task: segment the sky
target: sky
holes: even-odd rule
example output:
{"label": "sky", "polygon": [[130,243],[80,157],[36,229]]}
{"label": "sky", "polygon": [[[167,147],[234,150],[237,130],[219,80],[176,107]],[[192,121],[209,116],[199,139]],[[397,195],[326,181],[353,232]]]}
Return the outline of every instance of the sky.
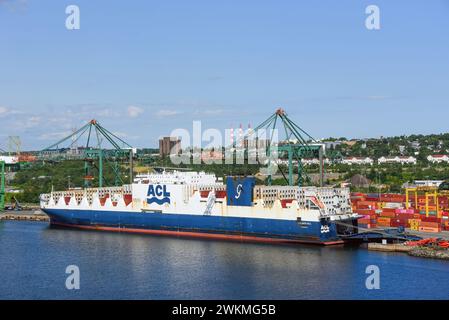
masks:
{"label": "sky", "polygon": [[[9,136],[20,136],[23,150],[40,150],[62,138],[91,119],[95,119],[135,147],[156,147],[158,139],[178,128],[192,129],[192,121],[201,120],[203,129],[256,126],[267,118],[279,107],[284,108],[292,119],[315,138],[334,137],[362,138],[408,134],[440,133],[449,131],[449,0],[342,1],[230,0],[115,1],[91,0],[0,0],[0,148],[7,149]],[[378,5],[380,12],[380,30],[368,30],[364,24],[367,17],[365,10],[368,5]],[[80,30],[66,29],[66,8],[70,5],[78,5],[80,12]]]}

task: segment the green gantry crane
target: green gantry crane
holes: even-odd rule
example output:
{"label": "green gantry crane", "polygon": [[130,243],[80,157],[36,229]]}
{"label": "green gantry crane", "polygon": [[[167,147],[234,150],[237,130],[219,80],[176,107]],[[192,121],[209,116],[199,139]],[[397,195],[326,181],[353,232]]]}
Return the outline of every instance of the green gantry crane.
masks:
{"label": "green gantry crane", "polygon": [[[291,186],[295,185],[294,172],[294,165],[293,161],[297,160],[297,174],[296,185],[302,186],[304,182],[304,170],[301,159],[315,157],[319,157],[320,177],[320,185],[323,186],[324,174],[323,149],[323,145],[319,144],[316,140],[300,127],[293,122],[282,108],[278,108],[276,112],[250,132],[242,138],[249,139],[253,135],[257,135],[258,130],[272,130],[267,149],[267,153],[270,164],[273,159],[274,152],[276,149],[279,157],[287,155],[288,161],[288,178],[280,168],[279,169],[287,183]],[[282,130],[285,134],[285,139],[279,141],[277,145],[273,144],[273,137],[278,124],[284,126]],[[272,180],[272,175],[268,174],[267,184],[271,186]]]}
{"label": "green gantry crane", "polygon": [[[70,149],[83,137],[87,140],[85,147],[83,147],[84,171],[85,171],[84,182],[85,188],[90,187],[93,179],[93,169],[95,166],[98,171],[98,187],[104,187],[104,176],[103,172],[105,163],[109,164],[114,173],[116,186],[123,184],[120,174],[120,170],[119,159],[125,159],[129,160],[130,172],[129,174],[130,184],[133,180],[133,161],[134,151],[133,147],[113,133],[105,128],[96,120],[92,120],[75,132],[41,151],[41,158],[45,159],[47,155],[60,154],[61,149],[59,146],[71,140]],[[104,139],[112,145],[112,149],[104,149],[103,144]],[[96,146],[92,146],[93,136],[96,136]]]}

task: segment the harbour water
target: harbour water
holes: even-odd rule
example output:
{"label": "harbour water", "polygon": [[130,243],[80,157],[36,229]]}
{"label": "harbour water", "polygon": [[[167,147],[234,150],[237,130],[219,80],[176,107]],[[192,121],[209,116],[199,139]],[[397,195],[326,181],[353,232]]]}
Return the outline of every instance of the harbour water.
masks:
{"label": "harbour water", "polygon": [[[449,299],[449,262],[410,257],[402,253],[383,253],[348,247],[290,246],[268,245],[123,234],[50,228],[46,222],[26,222],[0,221],[0,299],[243,299]],[[368,276],[365,272],[368,265],[377,265],[380,270],[380,290],[368,290],[364,284]],[[80,290],[69,290],[64,286],[68,276],[65,272],[68,265],[77,265],[80,271]]]}

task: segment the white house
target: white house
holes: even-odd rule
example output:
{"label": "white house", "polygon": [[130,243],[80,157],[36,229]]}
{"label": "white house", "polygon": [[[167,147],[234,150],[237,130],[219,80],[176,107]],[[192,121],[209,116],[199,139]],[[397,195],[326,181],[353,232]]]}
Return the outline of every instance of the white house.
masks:
{"label": "white house", "polygon": [[393,157],[382,157],[378,159],[378,163],[381,164],[393,163],[404,164],[415,164],[417,163],[417,159],[415,157],[409,156],[397,156]]}
{"label": "white house", "polygon": [[[319,159],[317,158],[308,158],[304,159],[301,159],[301,163],[304,165],[319,165],[320,163]],[[324,164],[331,164],[331,163],[330,159],[326,158],[323,159]]]}
{"label": "white house", "polygon": [[373,165],[374,161],[374,160],[368,157],[350,157],[348,158],[344,158],[341,162],[342,164],[355,165]]}
{"label": "white house", "polygon": [[305,165],[319,165],[320,163],[319,159],[315,158],[311,159],[301,159],[302,164]]}
{"label": "white house", "polygon": [[[278,165],[288,165],[289,163],[289,161],[287,160],[279,159],[275,159],[274,162]],[[298,161],[296,160],[292,160],[292,164],[295,165],[299,164],[298,163]],[[266,164],[267,164],[269,160],[268,159],[263,163]]]}
{"label": "white house", "polygon": [[447,155],[429,155],[427,158],[428,161],[432,163],[440,163],[444,162],[449,163],[449,156]]}

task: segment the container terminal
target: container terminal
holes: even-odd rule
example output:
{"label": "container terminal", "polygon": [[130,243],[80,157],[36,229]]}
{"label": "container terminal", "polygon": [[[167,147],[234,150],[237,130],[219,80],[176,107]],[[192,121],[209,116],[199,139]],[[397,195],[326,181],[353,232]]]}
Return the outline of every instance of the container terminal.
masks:
{"label": "container terminal", "polygon": [[[84,188],[54,191],[40,196],[40,208],[47,216],[1,215],[1,219],[24,219],[42,221],[49,220],[51,225],[62,227],[151,234],[278,243],[310,243],[330,245],[359,242],[401,242],[411,247],[428,245],[445,250],[449,245],[444,240],[449,229],[449,194],[434,187],[407,187],[404,194],[382,193],[376,194],[350,193],[348,188],[323,187],[323,147],[289,118],[283,109],[278,109],[273,115],[253,130],[275,128],[281,122],[287,138],[277,146],[279,152],[285,154],[288,161],[288,173],[281,172],[288,186],[271,186],[272,176],[268,174],[265,186],[257,185],[254,177],[244,177],[228,176],[224,182],[213,174],[201,172],[164,171],[160,173],[134,176],[133,163],[135,149],[94,120],[90,122],[74,133],[43,150],[44,157],[55,153],[61,144],[88,133],[87,144],[84,150],[85,169]],[[125,183],[117,176],[114,186],[104,186],[103,165],[111,155],[115,162],[120,158],[129,160],[129,183]],[[303,186],[303,170],[300,159],[314,157],[319,158],[320,170],[320,187]],[[90,145],[92,132],[104,137],[115,148],[111,150],[101,149],[99,140],[97,146]],[[5,189],[5,161],[1,161],[0,206],[4,209]],[[94,169],[98,172],[98,187],[91,186]],[[14,210],[20,211],[20,204],[16,200]],[[116,162],[114,167],[118,171],[120,167]]]}

